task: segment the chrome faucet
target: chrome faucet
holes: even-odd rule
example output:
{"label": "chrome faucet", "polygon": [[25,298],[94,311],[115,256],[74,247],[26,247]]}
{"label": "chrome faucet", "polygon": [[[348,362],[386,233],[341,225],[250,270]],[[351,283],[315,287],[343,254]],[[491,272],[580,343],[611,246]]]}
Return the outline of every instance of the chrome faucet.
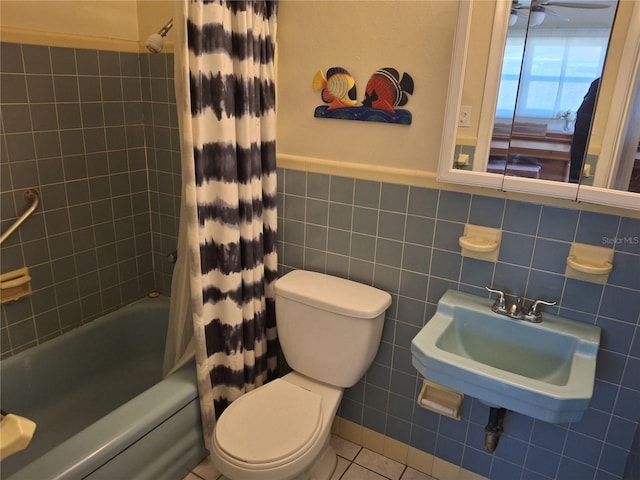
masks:
{"label": "chrome faucet", "polygon": [[489,292],[499,294],[492,306],[492,311],[496,313],[508,316],[515,319],[528,321],[534,323],[538,323],[542,322],[542,314],[540,306],[545,305],[551,306],[558,304],[555,301],[551,302],[543,300],[535,300],[525,314],[524,301],[523,297],[518,297],[516,301],[508,307],[505,298],[505,293],[500,290],[484,287]]}

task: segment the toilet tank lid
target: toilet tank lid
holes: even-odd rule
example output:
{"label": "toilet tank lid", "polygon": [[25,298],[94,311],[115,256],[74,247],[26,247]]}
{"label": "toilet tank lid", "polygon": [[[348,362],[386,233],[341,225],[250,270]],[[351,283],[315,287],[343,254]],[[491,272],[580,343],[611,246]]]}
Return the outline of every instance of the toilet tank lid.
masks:
{"label": "toilet tank lid", "polygon": [[387,309],[391,303],[391,296],[386,292],[379,289],[356,282],[341,278],[310,271],[300,270],[293,270],[277,280],[275,286],[276,296],[284,297],[311,306],[336,313],[361,318],[375,318]]}

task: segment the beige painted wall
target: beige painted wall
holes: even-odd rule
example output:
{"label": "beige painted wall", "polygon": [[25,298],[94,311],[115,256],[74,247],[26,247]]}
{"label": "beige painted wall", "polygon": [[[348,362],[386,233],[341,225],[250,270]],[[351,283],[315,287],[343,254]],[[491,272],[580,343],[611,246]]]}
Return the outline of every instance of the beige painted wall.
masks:
{"label": "beige painted wall", "polygon": [[[158,31],[173,14],[173,2],[168,0],[103,0],[99,1],[77,0],[0,0],[0,34],[3,41],[10,41],[58,46],[97,48],[125,51],[141,51],[148,35]],[[171,47],[172,33],[167,38],[167,48]]]}
{"label": "beige painted wall", "polygon": [[[278,153],[353,163],[435,172],[439,151],[457,5],[455,1],[317,1],[283,1],[280,5],[278,21]],[[311,85],[314,74],[320,69],[324,71],[333,66],[345,67],[356,79],[358,101],[362,101],[367,81],[376,70],[382,67],[393,67],[402,72],[407,72],[414,78],[415,90],[405,108],[413,112],[413,123],[409,126],[393,125],[371,122],[319,119],[313,117],[315,107],[323,104]]]}

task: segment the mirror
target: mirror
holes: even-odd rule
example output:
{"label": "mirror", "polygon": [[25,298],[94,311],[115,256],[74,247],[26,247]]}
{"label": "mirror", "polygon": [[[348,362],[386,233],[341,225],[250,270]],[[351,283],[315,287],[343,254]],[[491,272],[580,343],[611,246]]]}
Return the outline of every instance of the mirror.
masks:
{"label": "mirror", "polygon": [[[539,11],[524,14],[514,7],[530,1],[498,0],[494,2],[461,2],[445,121],[452,129],[444,132],[438,180],[576,200],[595,201],[590,197],[598,197],[597,203],[619,205],[602,197],[603,193],[593,194],[588,192],[590,188],[611,189],[615,183],[610,175],[615,171],[634,179],[634,163],[618,163],[621,125],[638,124],[627,117],[639,109],[630,96],[637,88],[637,60],[640,41],[636,26],[640,20],[640,2],[620,2],[619,8],[614,1],[577,0],[598,8],[561,7],[547,1],[543,20],[539,23]],[[569,48],[556,46],[559,40],[574,47],[580,33],[566,34],[566,20],[556,18],[556,28],[530,33],[555,18],[550,11],[590,11],[579,17],[588,18],[595,10],[602,18],[607,10],[610,23],[615,18],[613,28],[604,26],[602,30],[611,31],[611,42],[607,37],[597,45],[578,45],[578,62],[567,63]],[[587,120],[590,142],[583,149],[587,174],[580,179],[585,186],[578,191],[578,184],[569,182],[570,153],[576,113],[595,77],[601,77],[594,115]],[[533,54],[519,52],[515,46],[528,44],[548,52],[544,60],[536,60]],[[528,63],[529,78],[528,86],[519,80],[520,66]],[[625,199],[624,206],[640,210],[640,196],[634,201]],[[614,99],[618,103],[627,105],[625,119],[621,117],[622,109],[614,108]],[[517,84],[519,90],[514,94],[500,84]],[[503,135],[503,150],[497,149],[495,134]],[[552,73],[560,70],[565,80],[552,79]],[[626,72],[628,63],[630,58],[636,70]],[[502,166],[491,165],[501,154]],[[607,58],[604,72],[599,75],[606,54]],[[517,29],[518,22],[530,27]],[[628,85],[621,87],[623,76]],[[608,132],[617,132],[614,140]],[[635,141],[634,160],[638,152]],[[516,114],[512,121],[509,110]],[[573,112],[561,116],[567,109]],[[513,171],[523,172],[520,177]],[[512,12],[517,10],[515,21]]]}
{"label": "mirror", "polygon": [[[640,211],[640,19],[640,2],[621,2],[621,9],[633,3],[633,9],[626,17],[629,21],[626,36],[622,39],[619,67],[612,78],[612,93],[608,99],[608,103],[598,102],[598,112],[607,107],[610,114],[606,116],[606,121],[596,118],[591,138],[601,139],[601,149],[592,153],[592,144],[597,143],[592,141],[589,146],[589,154],[586,160],[593,174],[591,178],[583,176],[578,194],[578,200],[632,208]],[[610,79],[603,75],[603,83]],[[623,20],[620,13],[616,22]]]}
{"label": "mirror", "polygon": [[575,183],[579,182],[608,45],[617,5],[617,0],[597,1],[584,0],[572,1],[534,0],[527,3],[514,0],[511,7],[488,166],[487,171],[500,172],[509,175]]}

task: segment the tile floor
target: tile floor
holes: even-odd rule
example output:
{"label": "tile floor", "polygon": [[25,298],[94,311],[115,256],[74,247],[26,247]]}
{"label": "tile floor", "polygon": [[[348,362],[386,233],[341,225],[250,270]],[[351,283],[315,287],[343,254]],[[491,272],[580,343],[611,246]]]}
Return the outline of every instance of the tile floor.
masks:
{"label": "tile floor", "polygon": [[[336,470],[331,480],[434,480],[432,476],[427,475],[346,440],[333,434],[330,441],[338,456],[338,461]],[[182,480],[228,480],[217,471],[207,458]]]}

